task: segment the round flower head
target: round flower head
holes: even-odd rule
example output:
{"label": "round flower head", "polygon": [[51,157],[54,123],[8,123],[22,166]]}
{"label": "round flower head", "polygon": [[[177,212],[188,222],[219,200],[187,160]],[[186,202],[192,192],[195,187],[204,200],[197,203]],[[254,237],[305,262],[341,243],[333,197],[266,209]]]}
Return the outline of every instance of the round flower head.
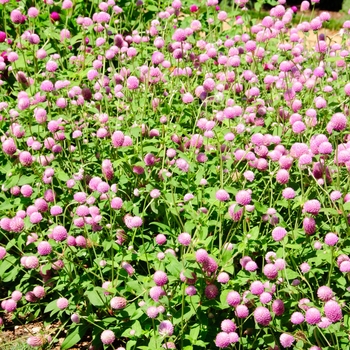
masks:
{"label": "round flower head", "polygon": [[168,278],[166,273],[162,271],[156,271],[153,276],[153,279],[157,286],[161,286],[165,285],[168,281]]}
{"label": "round flower head", "polygon": [[311,267],[310,266],[307,262],[305,262],[300,265],[300,269],[302,273],[306,273],[310,271]]}
{"label": "round flower head", "polygon": [[216,192],[216,199],[220,201],[226,201],[230,199],[230,196],[229,195],[225,190],[221,189]]}
{"label": "round flower head", "polygon": [[307,235],[311,235],[315,233],[316,229],[316,223],[314,218],[310,217],[310,218],[307,217],[303,219],[303,228],[305,232]]}
{"label": "round flower head", "polygon": [[333,293],[332,289],[327,286],[322,286],[318,288],[317,293],[318,298],[322,300],[323,301],[327,301],[333,298]]}
{"label": "round flower head", "polygon": [[289,173],[288,171],[284,169],[281,169],[277,172],[276,177],[276,181],[281,184],[285,184],[288,183],[289,179]]}
{"label": "round flower head", "polygon": [[187,295],[192,296],[196,294],[197,292],[196,288],[193,286],[188,286],[187,288],[186,286],[185,292]]}
{"label": "round flower head", "polygon": [[127,80],[127,85],[128,89],[133,90],[137,89],[139,86],[139,82],[138,78],[134,76],[130,76]]}
{"label": "round flower head", "polygon": [[42,337],[38,336],[30,336],[27,340],[27,344],[32,347],[41,347],[44,343],[44,341]]}
{"label": "round flower head", "polygon": [[339,238],[335,233],[329,233],[327,234],[326,235],[324,241],[327,245],[332,246],[333,246],[338,242]]}
{"label": "round flower head", "polygon": [[24,222],[22,218],[17,216],[10,220],[10,225],[9,223],[10,229],[11,231],[19,233],[20,232],[24,229]]}
{"label": "round flower head", "polygon": [[272,232],[272,236],[275,241],[279,241],[283,240],[283,238],[287,235],[287,231],[282,227],[275,227]]}
{"label": "round flower head", "polygon": [[46,80],[41,83],[40,89],[45,92],[50,92],[54,90],[54,86],[52,82],[48,80]]}
{"label": "round flower head", "polygon": [[304,212],[309,213],[315,215],[317,215],[319,212],[321,208],[321,205],[319,201],[315,199],[313,200],[308,200],[308,201],[304,203],[303,210]]}
{"label": "round flower head", "polygon": [[300,312],[294,312],[291,316],[291,323],[293,323],[295,325],[302,324],[300,323],[304,322],[304,315]]}
{"label": "round flower head", "polygon": [[43,241],[41,242],[40,242],[37,248],[38,252],[39,255],[44,256],[45,256],[51,253],[52,249],[52,248],[49,242]]}
{"label": "round flower head", "polygon": [[278,316],[284,315],[283,314],[285,310],[284,304],[282,300],[278,299],[277,299],[273,301],[272,306],[272,311]]}
{"label": "round flower head", "polygon": [[208,260],[209,256],[206,250],[202,249],[200,249],[196,251],[195,255],[196,257],[196,261],[201,264],[205,263]]}
{"label": "round flower head", "polygon": [[68,307],[69,303],[69,302],[66,298],[62,297],[58,299],[56,303],[58,308],[62,310]]}
{"label": "round flower head", "polygon": [[124,141],[125,137],[123,133],[120,131],[115,131],[112,135],[112,143],[113,147],[117,148],[123,146]]}
{"label": "round flower head", "polygon": [[165,294],[164,290],[160,287],[159,286],[155,286],[151,288],[149,294],[152,299],[157,302],[161,296],[164,296]]}
{"label": "round flower head", "polygon": [[252,261],[248,261],[246,265],[245,266],[245,270],[252,272],[256,271],[258,268],[258,264],[257,266],[256,262]]}
{"label": "round flower head", "polygon": [[345,129],[347,124],[347,118],[344,114],[340,113],[337,113],[333,115],[331,119],[331,123],[332,129],[337,131],[341,131]]}
{"label": "round flower head", "polygon": [[79,323],[80,321],[80,317],[77,313],[73,313],[71,316],[71,321],[74,323]]}
{"label": "round flower head", "polygon": [[112,344],[115,340],[115,335],[113,331],[109,330],[106,330],[102,332],[100,338],[103,344],[108,345],[108,344]]}
{"label": "round flower head", "polygon": [[158,316],[159,312],[158,313],[158,308],[154,306],[152,306],[148,308],[146,312],[148,317],[152,319],[152,318],[156,318]]}
{"label": "round flower head", "polygon": [[0,247],[0,260],[1,260],[6,256],[6,252],[7,253],[5,248],[1,246]]}
{"label": "round flower head", "polygon": [[215,341],[215,345],[219,348],[224,348],[228,347],[231,343],[230,341],[230,337],[228,333],[224,332],[221,332],[217,334]]}
{"label": "round flower head", "polygon": [[174,328],[171,322],[167,320],[163,321],[162,321],[159,326],[158,331],[161,336],[166,336],[168,337],[172,335],[174,330]]}
{"label": "round flower head", "polygon": [[261,295],[264,291],[264,286],[262,282],[258,281],[253,281],[250,287],[250,289],[251,293],[255,295]]}
{"label": "round flower head", "polygon": [[305,315],[305,319],[308,324],[313,325],[314,325],[320,322],[321,320],[321,314],[319,310],[315,308],[310,308],[306,311]]}
{"label": "round flower head", "polygon": [[163,234],[158,234],[155,238],[155,240],[156,244],[161,245],[165,244],[167,240],[165,235]]}
{"label": "round flower head", "polygon": [[230,278],[228,274],[226,272],[222,272],[218,274],[217,280],[220,284],[221,283],[225,284],[229,282]]}
{"label": "round flower head", "polygon": [[215,299],[217,296],[219,292],[219,291],[216,285],[212,284],[210,284],[205,287],[205,296],[209,299]]}
{"label": "round flower head", "polygon": [[22,296],[22,293],[20,291],[16,290],[11,294],[11,299],[17,302],[17,301],[21,300]]}
{"label": "round flower head", "polygon": [[251,200],[251,196],[249,192],[244,190],[242,190],[237,193],[235,198],[237,203],[243,206],[250,204]]}
{"label": "round flower head", "polygon": [[260,306],[259,306],[255,309],[254,314],[254,318],[256,322],[264,326],[268,326],[271,321],[271,315],[269,311],[266,307]]}
{"label": "round flower head", "polygon": [[221,329],[222,331],[227,333],[234,332],[237,328],[237,327],[233,321],[229,319],[226,319],[221,322]]}
{"label": "round flower head", "polygon": [[19,158],[20,163],[24,166],[29,166],[33,163],[33,159],[30,153],[26,151],[24,151],[20,153]]}
{"label": "round flower head", "polygon": [[62,241],[66,239],[67,237],[67,230],[62,226],[59,225],[55,227],[52,232],[52,238],[57,241]]}
{"label": "round flower head", "polygon": [[327,318],[332,322],[337,322],[341,320],[343,316],[342,315],[342,311],[340,306],[336,301],[330,300],[328,301],[327,301],[324,307],[324,311]]}
{"label": "round flower head", "polygon": [[238,222],[241,218],[243,214],[243,208],[240,207],[235,203],[231,205],[228,210],[229,214],[233,221],[234,221]]}
{"label": "round flower head", "polygon": [[5,154],[12,155],[16,152],[17,148],[15,143],[13,139],[11,138],[9,138],[2,143],[2,148]]}
{"label": "round flower head", "polygon": [[178,237],[178,241],[181,245],[185,246],[189,246],[191,242],[191,237],[189,233],[185,232],[183,233],[181,233]]}
{"label": "round flower head", "polygon": [[295,340],[295,338],[291,335],[286,333],[282,333],[280,337],[280,342],[283,348],[287,348],[291,347]]}
{"label": "round flower head", "polygon": [[234,307],[238,306],[241,300],[240,294],[238,292],[234,291],[230,291],[227,295],[226,300],[228,304],[229,305],[233,307]]}
{"label": "round flower head", "polygon": [[266,304],[270,302],[271,302],[272,298],[272,295],[271,294],[267,292],[263,292],[259,297],[260,301],[262,304]]}
{"label": "round flower head", "polygon": [[127,301],[124,297],[113,297],[110,302],[111,307],[116,310],[123,309],[126,307]]}
{"label": "round flower head", "polygon": [[337,201],[338,200],[342,197],[342,193],[339,191],[332,191],[330,195],[330,199],[333,201]]}
{"label": "round flower head", "polygon": [[249,310],[247,306],[245,305],[238,305],[236,308],[235,312],[237,317],[240,318],[244,318],[248,317],[249,313]]}
{"label": "round flower head", "polygon": [[33,294],[38,298],[42,298],[46,295],[44,287],[40,286],[36,286],[33,290]]}
{"label": "round flower head", "polygon": [[339,268],[341,272],[345,273],[350,272],[350,261],[344,261],[340,263]]}

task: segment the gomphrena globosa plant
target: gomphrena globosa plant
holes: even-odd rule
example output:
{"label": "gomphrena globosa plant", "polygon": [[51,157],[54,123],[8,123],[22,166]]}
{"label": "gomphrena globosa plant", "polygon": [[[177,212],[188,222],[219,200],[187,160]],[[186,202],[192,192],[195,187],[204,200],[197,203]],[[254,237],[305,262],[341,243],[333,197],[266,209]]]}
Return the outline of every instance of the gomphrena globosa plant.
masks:
{"label": "gomphrena globosa plant", "polygon": [[[350,135],[349,130],[350,99],[350,21],[345,21],[339,33],[328,34],[323,28],[331,15],[313,11],[316,0],[289,9],[285,0],[271,1],[272,7],[261,20],[250,19],[247,0],[236,0],[225,12],[217,0],[165,1],[34,1],[0,0],[0,128],[1,132],[0,171],[0,325],[5,331],[10,323],[20,324],[41,321],[43,330],[26,338],[29,347],[69,349],[81,341],[89,340],[89,349],[285,349],[348,349],[350,330],[349,307],[350,239]],[[300,23],[294,24],[296,13],[300,14]],[[47,324],[55,325],[49,333]]]}

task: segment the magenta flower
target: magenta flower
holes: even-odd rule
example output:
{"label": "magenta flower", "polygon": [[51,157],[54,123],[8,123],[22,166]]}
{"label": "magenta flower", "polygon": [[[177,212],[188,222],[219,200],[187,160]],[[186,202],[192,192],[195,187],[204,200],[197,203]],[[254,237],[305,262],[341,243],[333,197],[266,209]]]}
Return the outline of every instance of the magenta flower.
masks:
{"label": "magenta flower", "polygon": [[269,311],[266,307],[260,306],[259,306],[255,309],[254,314],[254,318],[256,322],[264,326],[267,326],[271,321],[271,315]]}
{"label": "magenta flower", "polygon": [[103,344],[108,345],[113,343],[115,339],[115,335],[113,331],[109,330],[106,330],[102,332],[100,338]]}
{"label": "magenta flower", "polygon": [[63,297],[62,297],[58,299],[57,302],[57,307],[62,310],[68,307],[69,303],[68,299],[67,299]]}

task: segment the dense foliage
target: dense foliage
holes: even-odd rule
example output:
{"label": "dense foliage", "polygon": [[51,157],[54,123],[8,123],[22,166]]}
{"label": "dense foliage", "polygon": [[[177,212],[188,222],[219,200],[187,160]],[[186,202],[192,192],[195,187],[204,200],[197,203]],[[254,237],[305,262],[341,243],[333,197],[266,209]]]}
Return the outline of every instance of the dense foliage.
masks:
{"label": "dense foliage", "polygon": [[[246,0],[234,0],[231,11],[221,11],[216,0],[189,3],[173,2],[58,1],[48,0],[41,2],[0,0],[0,97],[1,150],[0,155],[0,296],[1,302],[0,323],[40,321],[57,324],[57,334],[42,333],[28,337],[28,345],[49,349],[58,343],[58,334],[67,331],[61,349],[70,349],[88,334],[92,334],[91,348],[162,349],[230,348],[235,349],[348,349],[349,337],[350,207],[349,68],[350,22],[345,22],[338,41],[322,33],[322,25],[331,18],[327,12],[315,17],[307,11],[309,3],[304,0],[300,9],[284,7],[280,0],[260,22],[251,20],[245,10]],[[303,14],[301,23],[294,28],[292,20],[298,10]],[[317,36],[316,44],[306,44],[312,30]]]}

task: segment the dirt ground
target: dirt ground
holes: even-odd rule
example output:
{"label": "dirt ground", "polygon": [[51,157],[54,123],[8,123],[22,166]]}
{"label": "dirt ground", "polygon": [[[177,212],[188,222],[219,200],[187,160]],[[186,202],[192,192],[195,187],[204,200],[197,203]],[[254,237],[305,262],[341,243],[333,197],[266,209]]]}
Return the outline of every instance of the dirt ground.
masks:
{"label": "dirt ground", "polygon": [[[64,341],[65,337],[65,331],[60,331],[60,323],[56,323],[45,327],[42,322],[35,322],[25,325],[15,325],[9,317],[5,317],[4,321],[4,325],[2,329],[0,327],[0,349],[3,350],[11,349],[12,350],[22,350],[24,347],[28,338],[31,336],[38,336],[42,334],[49,335],[54,339],[56,337],[57,341],[56,344],[49,348],[51,350],[60,350],[60,345]],[[89,348],[91,340],[91,336],[87,336],[85,340],[82,341],[74,347],[71,348],[71,350],[84,350]]]}

